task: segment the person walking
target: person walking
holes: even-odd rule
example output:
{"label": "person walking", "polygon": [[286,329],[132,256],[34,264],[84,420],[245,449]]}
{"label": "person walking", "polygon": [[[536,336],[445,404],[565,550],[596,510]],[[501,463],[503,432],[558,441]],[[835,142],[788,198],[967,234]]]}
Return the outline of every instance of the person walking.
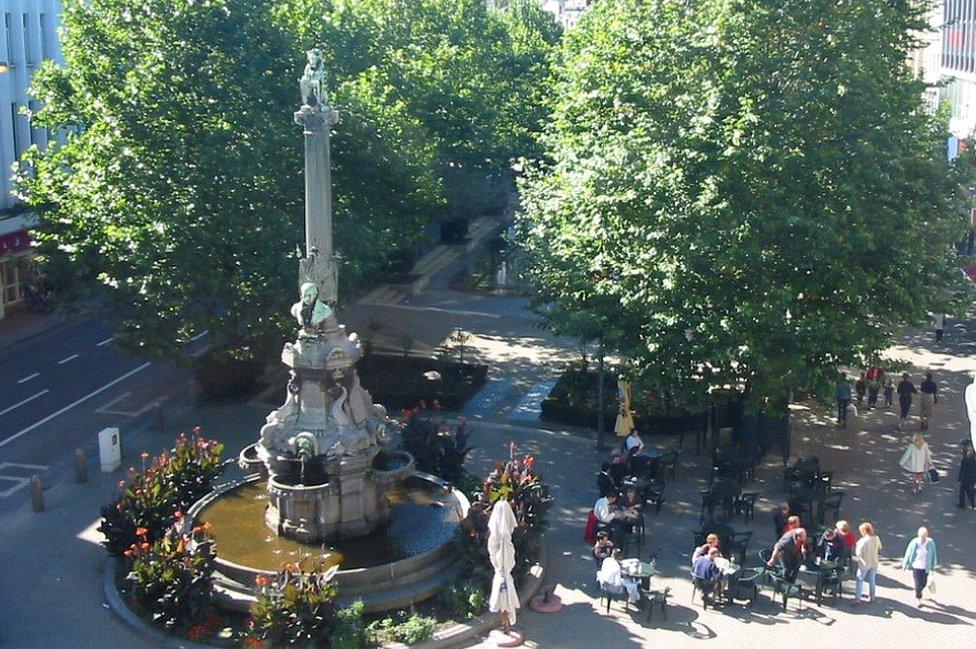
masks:
{"label": "person walking", "polygon": [[971,444],[964,445],[963,456],[960,465],[958,479],[959,483],[959,497],[957,506],[964,509],[967,498],[971,508],[976,509],[976,452]]}
{"label": "person walking", "polygon": [[914,433],[912,442],[907,446],[899,462],[900,466],[911,475],[913,482],[913,493],[918,493],[922,487],[924,474],[932,468],[932,456],[931,451],[921,432]]}
{"label": "person walking", "polygon": [[906,549],[903,561],[903,569],[912,571],[915,589],[916,602],[918,607],[922,606],[922,592],[929,584],[930,578],[929,573],[935,569],[938,565],[937,548],[934,540],[930,538],[927,528],[923,526],[918,529],[917,537],[911,540]]}
{"label": "person walking", "polygon": [[900,413],[899,428],[903,425],[907,419],[911,408],[912,400],[912,395],[918,391],[915,386],[911,381],[907,372],[902,374],[902,380],[898,383],[897,390],[900,408]]}
{"label": "person walking", "polygon": [[846,373],[841,373],[835,388],[835,397],[837,405],[837,427],[846,427],[847,423],[847,411],[851,401],[851,387],[848,379]]}
{"label": "person walking", "polygon": [[920,429],[924,430],[928,428],[929,421],[933,412],[934,404],[938,402],[937,392],[938,387],[933,378],[932,372],[927,372],[925,380],[923,380],[919,387],[921,393],[919,405],[920,425]]}
{"label": "person walking", "polygon": [[856,543],[852,554],[857,568],[855,591],[853,604],[857,606],[862,600],[863,585],[867,581],[869,588],[867,601],[872,602],[876,599],[876,577],[879,564],[880,551],[884,548],[880,539],[876,534],[872,524],[866,521],[858,527],[861,537]]}
{"label": "person walking", "polygon": [[861,372],[855,384],[855,388],[857,403],[858,407],[862,406],[867,387],[865,372]]}
{"label": "person walking", "polygon": [[935,333],[935,343],[941,343],[943,339],[946,317],[945,313],[939,313],[934,315],[933,320],[933,325]]}
{"label": "person walking", "polygon": [[883,392],[884,394],[885,408],[888,409],[892,406],[893,401],[893,397],[895,389],[894,384],[892,379],[888,378],[885,382]]}

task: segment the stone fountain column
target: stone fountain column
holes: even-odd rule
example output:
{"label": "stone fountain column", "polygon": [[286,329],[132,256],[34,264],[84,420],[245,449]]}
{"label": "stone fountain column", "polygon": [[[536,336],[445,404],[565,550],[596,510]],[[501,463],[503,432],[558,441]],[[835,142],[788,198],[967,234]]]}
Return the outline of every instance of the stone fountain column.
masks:
{"label": "stone fountain column", "polygon": [[333,253],[330,156],[329,144],[331,128],[338,122],[338,113],[328,105],[322,53],[314,48],[308,52],[308,64],[299,82],[303,102],[294,119],[303,128],[305,147],[305,213],[306,257],[299,262],[300,301],[290,310],[300,325],[296,340],[285,344],[281,359],[291,370],[285,403],[268,416],[255,452],[268,469],[269,506],[265,518],[268,525],[279,534],[310,542],[362,535],[388,520],[389,508],[386,493],[393,483],[413,472],[413,458],[401,452],[397,462],[386,459],[377,465],[386,421],[386,411],[372,403],[370,394],[361,385],[355,366],[363,352],[355,333],[348,336],[332,310],[337,300],[337,264]]}

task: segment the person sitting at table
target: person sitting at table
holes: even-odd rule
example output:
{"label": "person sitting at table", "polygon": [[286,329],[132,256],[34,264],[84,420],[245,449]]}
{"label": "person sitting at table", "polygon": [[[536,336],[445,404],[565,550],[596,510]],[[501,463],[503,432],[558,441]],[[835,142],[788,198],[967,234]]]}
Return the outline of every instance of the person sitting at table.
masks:
{"label": "person sitting at table", "polygon": [[605,559],[611,556],[612,552],[616,547],[606,531],[601,531],[597,533],[597,540],[593,550],[593,555],[595,559],[602,562]]}
{"label": "person sitting at table", "polygon": [[787,525],[790,511],[788,503],[781,503],[773,517],[774,530],[776,539],[778,539],[787,531]]}
{"label": "person sitting at table", "polygon": [[836,562],[842,559],[846,556],[846,546],[843,537],[833,528],[828,528],[821,536],[817,545],[817,555],[821,557],[824,561],[832,562]]}
{"label": "person sitting at table", "polygon": [[693,565],[699,557],[707,555],[710,551],[710,550],[714,548],[719,550],[719,556],[721,556],[720,543],[720,539],[718,535],[714,533],[711,533],[706,536],[706,543],[696,548],[693,553],[691,560]]}
{"label": "person sitting at table", "polygon": [[837,532],[842,538],[845,544],[846,555],[851,557],[854,553],[854,549],[858,540],[856,535],[850,528],[849,523],[845,520],[838,520],[835,525]]}
{"label": "person sitting at table", "polygon": [[593,511],[597,521],[598,532],[601,530],[608,532],[611,539],[617,542],[622,538],[624,531],[624,522],[621,520],[620,511],[618,507],[619,495],[616,491],[612,491],[595,502]]}
{"label": "person sitting at table", "polygon": [[772,568],[778,564],[782,570],[783,578],[789,581],[795,580],[797,573],[809,554],[809,550],[807,546],[807,533],[804,528],[799,527],[783,534],[773,547],[773,551],[770,558],[767,562],[767,567]]}
{"label": "person sitting at table", "polygon": [[622,505],[625,508],[632,508],[639,512],[643,507],[643,502],[638,491],[637,487],[632,485],[627,487],[625,493]]}
{"label": "person sitting at table", "polygon": [[698,587],[702,590],[703,598],[703,602],[707,603],[711,601],[713,591],[721,590],[721,584],[722,572],[715,560],[720,556],[720,550],[716,547],[711,547],[706,554],[699,556],[694,562],[692,566],[692,575],[698,582]]}
{"label": "person sitting at table", "polygon": [[604,559],[596,576],[597,581],[601,588],[614,595],[618,595],[626,590],[629,603],[635,603],[639,601],[638,585],[635,580],[624,577],[620,563],[621,553],[620,549],[614,548],[608,558]]}
{"label": "person sitting at table", "polygon": [[611,491],[615,490],[616,486],[614,481],[610,474],[611,464],[606,462],[601,465],[601,470],[597,477],[597,486],[600,497],[604,497]]}
{"label": "person sitting at table", "polygon": [[635,427],[630,433],[625,440],[627,455],[633,473],[638,473],[642,472],[650,460],[642,454],[645,448],[645,445],[640,437],[637,429]]}
{"label": "person sitting at table", "polygon": [[611,465],[609,469],[609,474],[617,488],[619,489],[625,479],[628,475],[629,471],[628,467],[623,456],[618,453],[613,453],[611,460]]}

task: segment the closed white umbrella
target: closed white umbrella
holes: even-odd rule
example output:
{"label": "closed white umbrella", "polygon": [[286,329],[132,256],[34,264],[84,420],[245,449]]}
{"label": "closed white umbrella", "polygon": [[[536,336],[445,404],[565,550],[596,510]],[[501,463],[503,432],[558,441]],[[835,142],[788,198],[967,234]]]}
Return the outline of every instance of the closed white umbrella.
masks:
{"label": "closed white umbrella", "polygon": [[965,389],[965,399],[971,430],[971,441],[976,448],[976,372],[973,373],[974,381]]}
{"label": "closed white umbrella", "polygon": [[514,624],[516,620],[516,613],[520,605],[512,576],[515,563],[515,550],[512,541],[512,535],[517,523],[513,510],[507,500],[500,498],[493,507],[488,526],[489,531],[488,544],[489,559],[495,571],[489,601],[489,611],[507,614],[507,624]]}

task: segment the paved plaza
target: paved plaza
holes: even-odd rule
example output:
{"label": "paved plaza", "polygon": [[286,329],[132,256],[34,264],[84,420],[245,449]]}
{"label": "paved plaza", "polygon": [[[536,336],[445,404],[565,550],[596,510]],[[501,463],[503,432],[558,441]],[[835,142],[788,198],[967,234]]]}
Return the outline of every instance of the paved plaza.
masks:
{"label": "paved plaza", "polygon": [[[767,646],[794,641],[870,648],[890,645],[902,639],[921,638],[928,646],[962,647],[976,638],[976,560],[971,539],[976,527],[976,512],[955,509],[958,442],[969,431],[961,394],[976,363],[971,354],[971,323],[961,323],[951,330],[947,348],[937,348],[923,335],[907,337],[890,353],[935,371],[943,391],[928,439],[945,479],[913,496],[896,463],[914,425],[899,432],[894,411],[862,412],[845,430],[836,429],[823,407],[799,404],[794,411],[793,456],[816,454],[825,468],[835,471],[834,486],[847,492],[841,515],[855,524],[865,519],[875,522],[885,546],[877,603],[853,608],[849,594],[838,604],[791,606],[783,613],[765,590],[755,608],[736,606],[704,611],[692,598],[688,572],[693,530],[698,529],[698,491],[707,485],[708,456],[696,456],[691,441],[687,439],[677,480],[668,486],[663,512],[649,515],[645,553],[657,552],[659,575],[654,578],[654,587],[670,586],[674,592],[667,621],[656,614],[646,623],[644,612],[625,612],[617,602],[608,614],[596,604],[595,564],[582,540],[584,521],[596,498],[594,476],[602,457],[585,431],[543,430],[518,413],[532,387],[551,379],[558,369],[546,356],[572,358],[574,348],[537,330],[527,319],[473,316],[492,305],[488,301],[477,310],[437,314],[449,332],[452,318],[461,318],[478,341],[475,352],[493,364],[492,376],[511,381],[512,388],[495,406],[495,413],[475,419],[471,441],[477,447],[468,467],[480,474],[493,459],[505,456],[510,439],[535,456],[556,500],[550,514],[548,587],[554,587],[567,606],[553,617],[524,611],[518,620],[530,646],[541,647],[716,647]],[[9,647],[153,647],[130,631],[102,604],[101,583],[106,561],[95,534],[99,505],[110,497],[121,474],[101,474],[91,453],[92,482],[75,486],[69,452],[63,463],[48,471],[47,512],[33,514],[24,500],[0,502],[4,524],[0,529],[0,561],[5,568],[0,598],[0,642]],[[186,404],[169,409],[164,434],[147,424],[124,431],[124,467],[138,462],[139,451],[164,449],[174,432],[199,423],[228,445],[228,456],[253,440],[270,404],[200,408]],[[928,525],[939,547],[938,594],[920,610],[914,606],[910,575],[900,570],[898,560],[907,541],[920,524]],[[773,540],[770,512],[783,495],[780,458],[770,455],[760,469],[754,489],[763,492],[754,523],[746,527],[737,517],[732,525],[755,532],[751,554]],[[670,446],[674,439],[644,435],[649,445]]]}

